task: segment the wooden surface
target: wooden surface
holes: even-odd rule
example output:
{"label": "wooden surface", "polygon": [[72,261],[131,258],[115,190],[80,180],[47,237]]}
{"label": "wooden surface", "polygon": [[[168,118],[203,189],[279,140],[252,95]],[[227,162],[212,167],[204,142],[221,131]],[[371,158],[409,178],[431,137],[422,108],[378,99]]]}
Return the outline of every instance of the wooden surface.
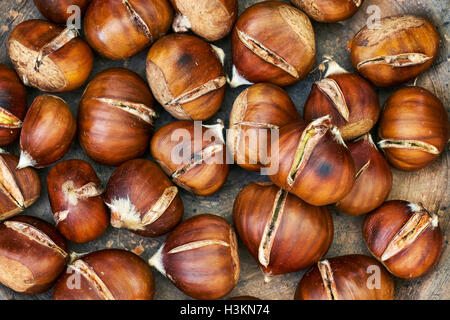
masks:
{"label": "wooden surface", "polygon": [[[449,112],[449,55],[448,48],[450,15],[448,15],[449,5],[447,0],[366,0],[363,6],[353,18],[342,23],[330,24],[313,23],[316,34],[317,52],[317,64],[321,61],[324,54],[333,55],[338,62],[348,70],[352,70],[349,56],[345,49],[348,42],[359,29],[364,26],[368,17],[366,10],[369,5],[377,4],[380,8],[382,17],[402,13],[410,13],[426,17],[438,28],[442,41],[439,56],[428,71],[418,79],[417,84],[429,89],[439,97]],[[442,255],[438,265],[428,274],[420,278],[412,280],[395,279],[395,299],[450,299],[450,261],[448,241],[449,223],[449,154],[448,149],[429,167],[416,173],[403,173],[393,169],[394,183],[390,199],[402,199],[416,202],[420,201],[431,211],[439,213],[441,226],[445,237]],[[262,271],[240,242],[241,275],[238,284],[229,296],[251,295],[264,299],[292,299],[296,286],[305,271],[275,277],[270,284],[264,284]],[[245,171],[237,166],[233,166],[226,184],[220,192],[210,197],[199,197],[182,190],[181,194],[185,207],[185,218],[201,213],[210,213],[222,216],[231,222],[232,207],[235,196],[244,185],[252,181],[264,181],[268,178]],[[125,230],[118,230],[110,227],[105,235],[97,240],[85,245],[70,245],[71,250],[80,253],[84,253],[105,248],[121,248],[135,251],[146,260],[155,252],[165,237],[154,239],[139,237]],[[334,241],[326,257],[355,253],[370,255],[363,242],[361,232],[362,217],[351,217],[332,209],[335,228]],[[6,43],[10,33],[17,24],[25,20],[42,17],[35,7],[32,0],[1,0],[0,5],[0,63],[11,65],[7,52]],[[112,67],[127,67],[145,77],[145,59],[148,49],[132,58],[122,61],[110,61],[97,56],[91,78],[100,71]],[[39,170],[43,187],[41,197],[35,204],[25,211],[26,214],[40,217],[48,221],[53,221],[45,181],[49,168]],[[320,76],[315,72],[287,90],[301,113],[312,83]],[[155,271],[156,291],[156,299],[189,299],[160,274]],[[87,160],[93,165],[105,185],[114,168],[99,165],[90,160],[83,152],[77,141],[63,160],[75,158]],[[228,122],[228,116],[235,98],[245,87],[234,89],[227,88],[227,94],[221,111],[209,122],[214,122],[218,117]],[[40,295],[30,296],[18,294],[0,285],[0,299],[51,299],[52,291]],[[85,87],[75,91],[59,95],[70,104],[72,112],[76,115],[79,101]],[[215,43],[227,52],[226,70],[229,74],[231,69],[230,47],[230,37]],[[161,109],[156,128],[174,120],[169,114]],[[378,90],[381,104],[395,88]],[[251,0],[239,0],[240,13],[250,5],[259,1]],[[40,93],[36,90],[29,88],[29,103]],[[18,142],[6,149],[18,155]]]}

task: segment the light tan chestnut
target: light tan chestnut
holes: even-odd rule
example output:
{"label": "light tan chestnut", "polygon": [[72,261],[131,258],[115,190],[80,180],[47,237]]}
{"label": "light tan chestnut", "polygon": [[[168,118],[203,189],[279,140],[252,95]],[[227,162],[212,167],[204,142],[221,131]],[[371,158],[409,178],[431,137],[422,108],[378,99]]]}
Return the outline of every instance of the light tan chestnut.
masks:
{"label": "light tan chestnut", "polygon": [[292,3],[307,14],[313,19],[319,22],[327,22],[327,23],[340,21],[345,20],[353,16],[358,10],[361,6],[364,0],[291,0]]}
{"label": "light tan chestnut", "polygon": [[0,221],[14,216],[33,204],[38,198],[40,194],[41,186],[40,179],[35,169],[31,168],[27,168],[16,170],[17,165],[19,161],[18,157],[4,153],[0,155]]}
{"label": "light tan chestnut", "polygon": [[150,48],[147,58],[146,66],[147,78],[153,94],[160,104],[175,118],[185,120],[206,120],[213,116],[220,108],[224,98],[226,79],[221,60],[218,53],[223,54],[218,48],[214,49],[211,45],[199,38],[188,34],[171,34],[160,39]]}
{"label": "light tan chestnut", "polygon": [[277,130],[281,127],[292,122],[301,121],[301,118],[294,104],[286,92],[276,85],[265,83],[258,83],[244,90],[235,100],[230,116],[230,121],[227,139],[227,146],[232,153],[236,163],[245,169],[253,171],[257,171],[267,164],[270,156],[269,151],[269,145],[276,136],[272,137],[272,130]]}
{"label": "light tan chestnut", "polygon": [[392,187],[392,175],[390,167],[386,160],[378,150],[369,133],[354,142],[347,143],[348,148],[352,156],[356,168],[355,183],[352,189],[348,194],[335,205],[340,210],[351,215],[361,215],[369,212],[379,207],[387,199]]}
{"label": "light tan chestnut", "polygon": [[93,63],[93,55],[90,48],[78,35],[78,31],[73,27],[62,28],[49,22],[42,20],[29,20],[18,24],[9,37],[8,44],[9,55],[17,72],[25,85],[34,87],[42,91],[51,92],[64,92],[74,90],[78,88],[86,82],[92,69]]}
{"label": "light tan chestnut", "polygon": [[208,41],[215,41],[220,39],[229,34],[238,16],[238,0],[198,0],[194,1],[190,0],[170,0],[177,13],[174,19],[172,27],[175,32],[186,32],[191,29],[196,34]]}
{"label": "light tan chestnut", "polygon": [[177,287],[186,294],[197,299],[218,299],[228,294],[234,287],[238,281],[240,270],[236,236],[229,223],[221,217],[209,214],[201,214],[188,219],[180,224],[169,236],[157,252],[149,261],[150,265],[154,267],[169,279]]}
{"label": "light tan chestnut", "polygon": [[31,166],[38,168],[46,167],[61,159],[69,150],[76,131],[76,122],[66,102],[62,99],[58,97],[49,95],[42,95],[35,98],[25,117],[20,137],[20,146],[21,150],[19,163],[17,167],[19,169]]}
{"label": "light tan chestnut", "polygon": [[0,224],[0,282],[17,292],[28,294],[39,294],[48,290],[53,284],[64,269],[68,255],[65,241],[56,229],[50,224],[42,220],[28,216],[17,216]]}
{"label": "light tan chestnut", "polygon": [[233,73],[233,78],[229,84],[233,87],[244,84],[262,82],[269,82],[281,86],[286,86],[296,83],[308,74],[315,62],[315,56],[316,52],[314,31],[308,17],[300,10],[283,2],[277,1],[264,1],[247,8],[240,16],[234,28],[232,35],[232,54],[234,66]]}

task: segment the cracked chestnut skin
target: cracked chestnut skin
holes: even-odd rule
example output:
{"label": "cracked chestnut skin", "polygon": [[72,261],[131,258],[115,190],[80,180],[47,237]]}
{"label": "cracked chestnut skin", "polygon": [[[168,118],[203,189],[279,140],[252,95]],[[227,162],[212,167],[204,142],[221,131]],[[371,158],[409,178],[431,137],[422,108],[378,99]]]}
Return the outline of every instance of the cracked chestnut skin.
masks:
{"label": "cracked chestnut skin", "polygon": [[[117,60],[128,58],[138,53],[155,41],[169,30],[173,19],[173,10],[168,0],[92,0],[86,12],[84,20],[84,30],[86,38],[91,47],[101,55],[107,58]],[[142,21],[146,24],[151,35],[147,35],[142,26]],[[128,5],[133,8],[134,12],[140,17],[133,16],[130,12]]]}
{"label": "cracked chestnut skin", "polygon": [[90,0],[34,0],[34,2],[39,11],[49,20],[55,23],[62,24],[67,22],[68,18],[72,16],[75,12],[67,12],[70,6],[74,5],[80,7],[80,13],[83,14],[86,9],[88,5]]}
{"label": "cracked chestnut skin", "polygon": [[360,5],[358,6],[354,3],[358,0],[351,1],[353,0],[291,0],[292,3],[307,14],[313,19],[319,22],[325,22],[327,23],[336,22],[348,19],[354,15],[358,10],[362,6],[363,0],[360,1]]}
{"label": "cracked chestnut skin", "polygon": [[[394,296],[394,282],[390,275],[380,263],[374,259],[364,255],[355,254],[336,257],[328,259],[333,275],[336,286],[337,297],[332,297],[333,300],[393,300]],[[297,287],[294,298],[296,300],[331,300],[323,283],[322,277],[316,264],[302,278]],[[380,288],[368,289],[367,283],[370,282],[370,277],[377,275],[372,269],[367,268],[378,267],[379,273]]]}
{"label": "cracked chestnut skin", "polygon": [[[6,65],[0,64],[0,108],[11,114],[20,121],[23,121],[26,113],[27,103],[27,92],[25,87],[21,82],[16,73]],[[0,121],[0,146],[4,146],[8,145],[17,139],[21,128],[12,128],[7,124]]]}
{"label": "cracked chestnut skin", "polygon": [[[63,235],[67,239],[76,243],[85,243],[98,238],[105,232],[109,224],[109,216],[101,195],[101,193],[94,196],[85,196],[81,195],[76,199],[76,203],[72,203],[64,188],[66,183],[71,183],[70,189],[79,189],[90,183],[94,183],[97,189],[101,190],[101,182],[91,165],[83,160],[68,160],[60,162],[51,169],[47,177],[47,186],[49,198],[53,214],[63,211],[68,210],[68,215],[63,221],[57,222],[57,228]],[[73,193],[73,190],[68,191]]]}
{"label": "cracked chestnut skin", "polygon": [[[116,249],[106,249],[90,253],[80,258],[94,271],[109,290],[115,300],[152,300],[154,296],[155,291],[153,274],[149,266],[139,257],[133,253],[124,250]],[[77,271],[70,270],[70,265],[56,283],[53,294],[53,300],[103,300],[103,298],[98,292],[96,287]],[[80,288],[70,288],[67,286],[79,277]]]}
{"label": "cracked chestnut skin", "polygon": [[153,116],[151,124],[137,116],[105,102],[100,99],[110,99],[114,101],[130,102],[145,105],[150,112],[154,112],[154,100],[146,83],[141,77],[132,71],[122,68],[112,68],[103,71],[96,75],[88,85],[80,102],[78,114],[78,135],[82,148],[89,157],[99,163],[113,166],[117,166],[128,160],[140,157],[144,154],[148,146],[153,128]]}

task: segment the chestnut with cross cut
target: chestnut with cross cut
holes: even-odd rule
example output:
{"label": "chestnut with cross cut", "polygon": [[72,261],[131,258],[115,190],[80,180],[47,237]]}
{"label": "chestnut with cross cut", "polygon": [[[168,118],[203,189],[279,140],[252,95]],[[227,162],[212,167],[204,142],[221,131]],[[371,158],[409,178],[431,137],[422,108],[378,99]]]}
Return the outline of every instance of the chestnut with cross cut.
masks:
{"label": "chestnut with cross cut", "polygon": [[122,68],[112,68],[103,71],[94,77],[88,85],[81,100],[78,115],[78,134],[81,145],[88,156],[95,161],[103,164],[117,166],[128,160],[139,157],[144,154],[148,146],[156,115],[154,108],[154,100],[146,83],[140,76],[129,70]]}
{"label": "chestnut with cross cut", "polygon": [[88,42],[93,49],[106,58],[118,60],[128,58],[138,53],[155,41],[169,30],[173,19],[173,10],[168,0],[92,0],[86,12],[84,20],[84,31]]}
{"label": "chestnut with cross cut", "polygon": [[269,282],[272,276],[298,271],[312,265],[326,254],[331,244],[333,237],[333,223],[330,211],[327,207],[318,207],[310,205],[299,198],[269,183],[252,183],[244,187],[236,197],[233,208],[233,221],[239,236],[252,255],[258,262],[264,273],[265,281]]}
{"label": "chestnut with cross cut", "polygon": [[158,165],[151,161],[142,159],[137,159],[128,161],[120,166],[112,175],[106,187],[105,201],[111,212],[111,226],[118,228],[124,228],[142,236],[151,237],[156,237],[166,233],[173,229],[181,220],[184,213],[184,209],[182,200],[178,193],[178,188],[173,185]]}
{"label": "chestnut with cross cut", "polygon": [[154,267],[165,276],[179,289],[191,297],[198,299],[218,299],[228,294],[238,282],[240,268],[236,236],[230,224],[221,217],[209,214],[200,214],[185,220],[170,234],[154,256],[149,260],[149,264]]}
{"label": "chestnut with cross cut", "polygon": [[319,22],[324,22],[328,23],[341,21],[349,18],[353,16],[358,10],[362,6],[363,0],[291,0],[292,3],[307,14],[311,18]]}
{"label": "chestnut with cross cut", "polygon": [[8,49],[11,60],[19,76],[25,84],[47,92],[63,92],[75,90],[84,84],[88,78],[93,66],[93,54],[90,48],[78,35],[78,31],[73,27],[62,28],[49,22],[41,20],[28,20],[17,25],[12,32],[8,40]]}
{"label": "chestnut with cross cut", "polygon": [[67,160],[59,163],[52,168],[47,177],[47,185],[48,193],[53,215],[57,228],[65,238],[73,242],[80,243],[88,242],[98,238],[105,232],[108,226],[109,216],[102,197],[103,190],[101,187],[101,182],[90,164],[82,160]]}

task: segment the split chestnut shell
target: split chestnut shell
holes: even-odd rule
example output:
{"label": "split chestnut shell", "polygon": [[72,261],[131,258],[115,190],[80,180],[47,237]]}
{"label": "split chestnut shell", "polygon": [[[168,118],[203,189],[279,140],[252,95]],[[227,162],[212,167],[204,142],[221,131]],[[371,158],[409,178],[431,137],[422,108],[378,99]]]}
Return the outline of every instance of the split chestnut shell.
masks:
{"label": "split chestnut shell", "polygon": [[313,19],[319,22],[324,22],[328,23],[341,21],[349,18],[353,16],[358,10],[361,6],[364,0],[291,0],[292,3],[307,14]]}

